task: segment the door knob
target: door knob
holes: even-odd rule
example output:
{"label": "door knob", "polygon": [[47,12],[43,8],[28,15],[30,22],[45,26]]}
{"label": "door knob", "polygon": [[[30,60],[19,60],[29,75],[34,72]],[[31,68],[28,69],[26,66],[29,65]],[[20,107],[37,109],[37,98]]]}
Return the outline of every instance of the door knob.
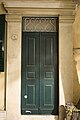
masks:
{"label": "door knob", "polygon": [[24,95],[24,98],[27,99],[27,95]]}

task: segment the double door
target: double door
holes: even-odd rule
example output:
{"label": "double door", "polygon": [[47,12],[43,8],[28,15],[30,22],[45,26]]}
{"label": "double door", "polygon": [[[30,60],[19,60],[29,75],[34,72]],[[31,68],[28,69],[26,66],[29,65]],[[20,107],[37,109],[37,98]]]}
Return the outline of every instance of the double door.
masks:
{"label": "double door", "polygon": [[42,32],[23,32],[22,43],[22,70],[21,91],[21,113],[24,114],[57,114],[58,112],[58,57],[57,59],[58,53],[57,34],[58,33],[51,32],[53,33],[47,32],[48,33]]}

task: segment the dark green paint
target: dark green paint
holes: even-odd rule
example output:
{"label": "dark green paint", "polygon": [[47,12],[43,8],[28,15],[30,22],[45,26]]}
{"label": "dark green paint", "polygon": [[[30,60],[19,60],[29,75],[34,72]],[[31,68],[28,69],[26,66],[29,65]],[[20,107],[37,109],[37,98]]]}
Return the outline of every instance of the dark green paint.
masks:
{"label": "dark green paint", "polygon": [[[22,44],[22,75],[21,88],[22,86],[21,93],[22,91],[21,100],[21,113],[24,114],[51,114],[53,110],[53,114],[55,113],[57,114],[58,105],[58,101],[56,105],[56,100],[58,99],[58,95],[55,94],[58,94],[58,90],[57,91],[55,90],[59,88],[57,86],[58,80],[56,76],[57,74],[57,64],[58,66],[57,55],[58,50],[57,41],[57,33],[48,33],[43,32],[43,33],[36,32],[28,33],[30,32],[25,32],[23,33]],[[27,95],[27,98],[24,98],[25,95]]]}

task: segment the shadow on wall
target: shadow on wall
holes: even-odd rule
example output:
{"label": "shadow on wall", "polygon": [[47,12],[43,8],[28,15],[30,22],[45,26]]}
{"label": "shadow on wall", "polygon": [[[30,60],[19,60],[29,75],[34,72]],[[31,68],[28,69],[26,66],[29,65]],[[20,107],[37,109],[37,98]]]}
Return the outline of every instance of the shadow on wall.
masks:
{"label": "shadow on wall", "polygon": [[80,98],[80,84],[79,79],[80,81],[80,76],[78,76],[79,72],[80,72],[78,68],[77,70],[78,65],[76,61],[74,61],[73,69],[74,67],[73,76],[73,103],[76,104],[77,104]]}

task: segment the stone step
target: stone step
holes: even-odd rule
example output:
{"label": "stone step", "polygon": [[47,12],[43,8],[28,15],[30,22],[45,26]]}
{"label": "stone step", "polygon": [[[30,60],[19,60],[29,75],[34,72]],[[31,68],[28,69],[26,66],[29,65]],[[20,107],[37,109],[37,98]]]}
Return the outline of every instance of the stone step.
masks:
{"label": "stone step", "polygon": [[0,120],[6,120],[6,111],[0,111]]}

